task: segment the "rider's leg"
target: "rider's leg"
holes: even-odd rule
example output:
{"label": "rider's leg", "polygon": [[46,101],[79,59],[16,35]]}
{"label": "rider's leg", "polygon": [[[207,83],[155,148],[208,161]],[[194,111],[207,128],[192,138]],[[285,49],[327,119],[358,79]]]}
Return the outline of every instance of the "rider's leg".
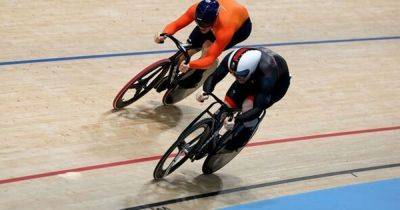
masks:
{"label": "rider's leg", "polygon": [[[243,84],[241,84],[237,81],[234,81],[228,90],[225,96],[224,101],[226,105],[230,108],[241,108],[241,106],[245,100],[250,91],[250,88],[247,86]],[[225,118],[221,118],[222,122],[224,119]]]}
{"label": "rider's leg", "polygon": [[212,31],[211,30],[205,33],[202,32],[200,28],[201,27],[196,26],[191,33],[187,41],[191,46],[192,49],[188,52],[191,56],[197,53],[198,52],[202,51],[202,55],[204,55],[205,52],[204,49],[207,48],[207,50],[216,39]]}
{"label": "rider's leg", "polygon": [[[203,57],[208,51],[208,50],[212,44],[213,42],[209,40],[205,40],[204,43],[203,43],[201,48],[197,48],[188,50],[188,55],[191,57],[201,51],[202,52],[201,57]],[[185,59],[184,55],[181,55],[178,60],[178,64],[180,64]]]}
{"label": "rider's leg", "polygon": [[[254,107],[254,97],[253,95],[249,95],[244,101],[242,105],[242,113],[246,112],[250,110]],[[252,120],[244,122],[243,121],[243,125],[247,128],[252,128],[256,126],[258,122],[259,119],[257,118]]]}
{"label": "rider's leg", "polygon": [[[243,147],[249,140],[252,136],[255,128],[258,123],[259,119],[257,118],[252,120],[244,122],[240,124],[235,126],[235,133],[233,137],[232,142],[225,147],[229,150],[234,150]],[[254,104],[254,95],[250,95],[245,98],[245,99],[242,104],[242,112],[244,112],[248,111],[253,108]]]}
{"label": "rider's leg", "polygon": [[[286,68],[283,73],[278,80],[272,91],[272,93],[266,97],[265,96],[265,101],[260,98],[256,98],[259,99],[255,101],[255,97],[247,97],[244,101],[242,105],[242,111],[243,113],[250,110],[254,107],[258,107],[264,110],[268,108],[278,101],[283,98],[287,91],[290,84],[290,77],[289,73],[287,69],[286,63],[284,63],[283,68]],[[260,119],[257,117],[256,119],[244,122],[243,121],[243,126],[239,126],[238,130],[234,137],[233,144],[226,145],[228,150],[234,150],[243,147],[248,141],[252,136]],[[267,100],[270,103],[265,103]],[[272,99],[266,99],[270,97]],[[260,97],[260,95],[255,96]]]}
{"label": "rider's leg", "polygon": [[[198,26],[196,26],[191,33],[187,41],[191,45],[192,49],[187,52],[191,56],[201,51],[202,52],[201,56],[205,55],[209,48],[215,40],[215,37],[211,30],[205,33],[202,32]],[[198,71],[189,71],[180,82],[179,85],[185,88],[191,88],[196,87],[203,77],[204,72],[205,71],[202,70]],[[179,57],[179,61],[178,66],[184,60],[184,56]]]}
{"label": "rider's leg", "polygon": [[201,57],[204,57],[207,53],[213,42],[209,41],[211,40],[207,40],[203,43],[202,48],[202,52]]}
{"label": "rider's leg", "polygon": [[[197,49],[191,49],[187,51],[189,56],[190,57],[191,57],[202,50],[203,49],[199,49],[195,48]],[[183,54],[178,58],[178,62],[177,64],[178,66],[184,61],[185,57]]]}
{"label": "rider's leg", "polygon": [[[208,76],[213,72],[207,72],[203,70],[196,70],[194,71],[188,72],[180,82],[179,84],[181,87],[188,88],[192,88],[197,86],[206,74]],[[203,57],[207,52],[212,44],[212,42],[208,40],[205,40],[203,44],[201,49],[201,57]],[[193,54],[200,51],[200,50],[194,50],[191,52],[193,56]],[[211,65],[209,70],[213,68],[214,64],[216,68],[217,63],[216,65],[215,61],[212,67]]]}
{"label": "rider's leg", "polygon": [[[198,26],[194,28],[194,29],[191,33],[187,42],[191,44],[193,48],[188,51],[189,56],[192,56],[197,53],[201,51],[203,43],[207,40],[215,41],[215,37],[211,31],[207,33],[203,34]],[[161,92],[168,88],[169,87],[167,87],[169,83],[167,80],[168,75],[166,77],[162,79],[162,80],[156,88],[157,92]],[[184,55],[183,55],[178,58],[178,61],[177,66],[178,66],[183,62],[185,58]],[[185,82],[184,84],[182,85],[187,86]],[[191,83],[186,83],[189,84]]]}
{"label": "rider's leg", "polygon": [[212,31],[208,31],[207,33],[203,33],[198,26],[196,26],[191,33],[187,41],[190,45],[191,44],[192,49],[200,49],[202,48],[205,41],[210,41],[211,43],[215,41],[216,39]]}
{"label": "rider's leg", "polygon": [[228,90],[225,96],[224,102],[231,108],[240,108],[247,95],[248,95],[249,89],[246,85],[242,84],[241,85],[238,81],[234,81]]}
{"label": "rider's leg", "polygon": [[[161,80],[158,86],[156,86],[156,90],[157,92],[161,92],[167,89],[168,87],[169,81],[166,79],[168,79],[168,75]],[[190,57],[197,53],[201,51],[201,49],[192,49],[188,50],[188,52],[189,57]],[[178,58],[177,66],[178,66],[184,61],[185,57],[183,54]],[[185,86],[184,83],[183,86]]]}
{"label": "rider's leg", "polygon": [[[253,97],[247,97],[244,101],[242,105],[242,111],[243,113],[251,109],[255,106],[257,107],[261,107],[265,110],[271,106],[276,102],[283,98],[287,91],[290,84],[290,80],[289,71],[285,71],[278,80],[276,85],[274,87],[270,96],[271,100],[266,100],[270,102],[265,105],[261,106],[263,104],[262,100],[255,102]],[[227,145],[227,149],[234,150],[243,147],[248,141],[252,136],[260,119],[258,118],[249,121],[243,122],[243,126],[239,126],[237,132],[233,138],[235,138],[232,144]]]}

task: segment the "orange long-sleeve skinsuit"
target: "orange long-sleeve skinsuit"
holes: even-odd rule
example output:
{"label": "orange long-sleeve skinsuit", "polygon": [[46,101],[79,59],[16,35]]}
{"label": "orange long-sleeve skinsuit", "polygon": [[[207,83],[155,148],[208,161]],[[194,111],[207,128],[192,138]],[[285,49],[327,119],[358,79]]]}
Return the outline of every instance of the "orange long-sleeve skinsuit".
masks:
{"label": "orange long-sleeve skinsuit", "polygon": [[[215,23],[211,29],[215,36],[216,40],[210,47],[207,53],[202,58],[189,62],[189,68],[196,69],[206,69],[213,64],[213,63],[224,50],[231,40],[235,33],[249,17],[247,9],[243,6],[238,3],[234,0],[218,0],[220,7],[219,14],[217,19]],[[173,22],[166,26],[163,32],[169,34],[173,34],[188,25],[195,20],[195,13],[198,2],[189,8],[183,15]]]}

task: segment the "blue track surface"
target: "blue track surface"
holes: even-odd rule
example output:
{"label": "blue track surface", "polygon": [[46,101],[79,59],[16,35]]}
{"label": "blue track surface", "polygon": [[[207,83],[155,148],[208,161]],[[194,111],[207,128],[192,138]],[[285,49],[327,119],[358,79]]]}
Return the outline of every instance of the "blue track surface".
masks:
{"label": "blue track surface", "polygon": [[330,189],[311,192],[302,194],[287,196],[269,200],[262,201],[225,208],[224,210],[264,209],[267,210],[400,210],[400,178],[396,179],[382,181],[370,183],[354,185]]}
{"label": "blue track surface", "polygon": [[[0,66],[16,65],[23,64],[41,63],[48,62],[56,62],[73,60],[96,59],[115,57],[132,56],[148,55],[155,54],[162,54],[175,52],[177,50],[161,50],[159,51],[140,51],[136,52],[116,53],[104,54],[88,55],[84,55],[65,57],[43,58],[24,60],[4,61],[0,61]],[[344,39],[322,40],[305,41],[289,42],[285,42],[265,44],[246,45],[246,47],[258,47],[263,46],[268,47],[279,46],[302,45],[328,44],[331,43],[338,43],[355,42],[370,41],[393,40],[400,39],[400,36],[383,36],[379,37],[374,37],[358,38]],[[242,46],[237,46],[233,48],[244,47]]]}

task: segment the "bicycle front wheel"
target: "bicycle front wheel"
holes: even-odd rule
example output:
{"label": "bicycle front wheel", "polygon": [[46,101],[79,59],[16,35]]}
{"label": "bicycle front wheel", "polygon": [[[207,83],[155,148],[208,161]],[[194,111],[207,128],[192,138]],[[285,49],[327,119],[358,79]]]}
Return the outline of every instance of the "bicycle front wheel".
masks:
{"label": "bicycle front wheel", "polygon": [[159,83],[159,82],[166,74],[169,68],[170,63],[170,59],[164,59],[154,63],[143,70],[130,80],[118,93],[113,102],[114,109],[120,109],[129,105],[136,101],[146,94]]}
{"label": "bicycle front wheel", "polygon": [[[212,123],[213,123],[212,119],[208,118],[200,121],[194,124],[193,126],[186,128],[174,143],[161,158],[156,167],[153,173],[154,179],[160,179],[175,171],[179,167],[194,154],[199,147],[209,136],[211,129]],[[172,162],[167,162],[168,158],[172,158]]]}

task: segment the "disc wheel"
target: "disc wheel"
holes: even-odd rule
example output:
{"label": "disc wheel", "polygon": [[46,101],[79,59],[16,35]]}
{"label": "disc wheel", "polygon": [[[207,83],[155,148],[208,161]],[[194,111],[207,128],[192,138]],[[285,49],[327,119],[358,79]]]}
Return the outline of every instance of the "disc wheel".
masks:
{"label": "disc wheel", "polygon": [[210,174],[215,172],[219,170],[229,163],[230,161],[236,157],[250,140],[256,132],[258,128],[258,126],[265,113],[265,111],[262,115],[262,116],[252,132],[251,136],[249,138],[244,141],[243,146],[240,147],[233,150],[227,149],[227,148],[232,142],[231,143],[232,138],[236,135],[235,133],[239,130],[238,127],[234,127],[232,131],[226,133],[222,136],[220,140],[222,143],[215,151],[208,155],[202,166],[202,172],[205,174]]}
{"label": "disc wheel", "polygon": [[202,166],[202,172],[205,174],[211,174],[217,171],[222,168],[227,164],[235,157],[239,154],[243,147],[233,151],[229,151],[225,149],[222,149],[216,153],[208,155]]}

